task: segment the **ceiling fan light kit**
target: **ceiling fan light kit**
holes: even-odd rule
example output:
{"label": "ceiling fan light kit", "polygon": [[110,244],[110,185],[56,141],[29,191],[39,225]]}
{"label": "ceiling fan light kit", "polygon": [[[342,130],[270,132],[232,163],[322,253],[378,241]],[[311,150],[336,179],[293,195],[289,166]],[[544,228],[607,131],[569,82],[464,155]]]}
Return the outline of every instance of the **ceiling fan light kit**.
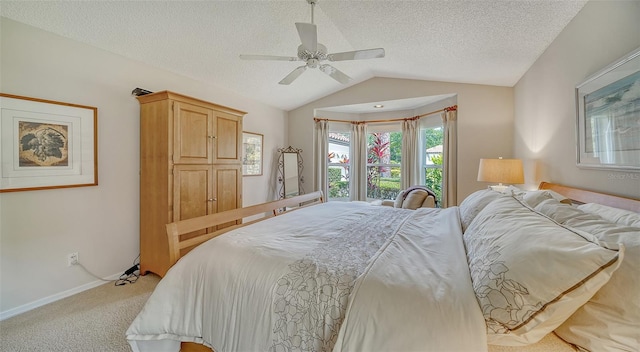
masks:
{"label": "ceiling fan light kit", "polygon": [[295,23],[300,39],[301,43],[298,47],[297,57],[287,56],[257,55],[240,55],[240,59],[249,60],[295,61],[302,61],[306,64],[296,68],[278,83],[284,85],[289,85],[303,73],[308,68],[314,69],[317,68],[322,72],[328,75],[340,83],[345,84],[352,80],[349,76],[329,64],[321,64],[322,61],[328,61],[332,62],[339,61],[381,58],[385,57],[385,52],[383,48],[368,49],[336,53],[328,53],[327,47],[317,41],[317,27],[314,23],[314,8],[317,2],[316,0],[305,0],[311,5],[311,23]]}

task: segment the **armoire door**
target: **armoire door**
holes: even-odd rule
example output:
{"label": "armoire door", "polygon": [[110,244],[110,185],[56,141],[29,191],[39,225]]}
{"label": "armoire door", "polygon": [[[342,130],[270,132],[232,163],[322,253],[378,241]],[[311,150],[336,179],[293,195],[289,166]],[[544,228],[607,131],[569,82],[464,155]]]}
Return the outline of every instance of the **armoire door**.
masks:
{"label": "armoire door", "polygon": [[214,140],[214,147],[213,164],[218,164],[241,163],[242,153],[242,116],[235,115],[219,111],[214,111],[213,133],[216,137]]}
{"label": "armoire door", "polygon": [[208,165],[174,165],[174,188],[173,207],[174,221],[178,221],[210,214],[215,208],[216,199],[213,195],[214,184],[212,178],[212,166]]}
{"label": "armoire door", "polygon": [[[213,204],[215,208],[213,211],[217,213],[242,207],[242,165],[215,165],[213,168],[215,202]],[[237,223],[235,222],[230,222],[218,226],[218,228],[223,228]]]}
{"label": "armoire door", "polygon": [[211,164],[214,158],[212,148],[214,144],[215,135],[213,123],[213,110],[174,100],[173,107],[174,122],[173,127],[174,131],[173,146],[173,162],[177,164]]}

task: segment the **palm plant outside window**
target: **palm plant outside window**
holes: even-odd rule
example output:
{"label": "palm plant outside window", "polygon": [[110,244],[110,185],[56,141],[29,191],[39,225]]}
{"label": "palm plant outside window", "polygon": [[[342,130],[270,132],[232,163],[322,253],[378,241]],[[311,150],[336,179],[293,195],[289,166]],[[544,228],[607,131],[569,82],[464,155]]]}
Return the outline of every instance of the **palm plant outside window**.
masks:
{"label": "palm plant outside window", "polygon": [[367,199],[395,199],[400,191],[401,160],[402,136],[402,132],[377,132],[368,134],[367,153]]}

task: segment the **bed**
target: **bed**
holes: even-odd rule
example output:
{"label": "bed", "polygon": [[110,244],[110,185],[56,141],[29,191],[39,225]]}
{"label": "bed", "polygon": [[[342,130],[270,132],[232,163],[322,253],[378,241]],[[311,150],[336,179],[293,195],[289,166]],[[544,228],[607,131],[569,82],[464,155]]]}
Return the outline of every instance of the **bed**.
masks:
{"label": "bed", "polygon": [[[320,192],[169,224],[167,230],[173,265],[125,334],[134,351],[419,351],[511,351],[534,347],[541,351],[583,349],[596,351],[613,348],[639,350],[640,312],[638,272],[640,243],[640,201],[542,182],[538,191],[511,190],[503,194],[489,190],[476,191],[455,208],[408,210],[377,206],[360,202],[323,202]],[[264,213],[266,217],[221,229],[216,227],[231,220],[251,218]],[[193,234],[208,228],[208,232],[193,238]]]}

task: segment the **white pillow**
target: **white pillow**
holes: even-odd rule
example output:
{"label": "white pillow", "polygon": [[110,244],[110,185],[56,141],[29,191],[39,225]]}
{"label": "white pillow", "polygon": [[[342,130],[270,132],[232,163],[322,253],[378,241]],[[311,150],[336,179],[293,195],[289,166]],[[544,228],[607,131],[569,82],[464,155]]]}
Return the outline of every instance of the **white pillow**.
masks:
{"label": "white pillow", "polygon": [[561,195],[556,192],[549,190],[539,190],[533,191],[526,192],[523,196],[524,201],[531,207],[535,207],[541,202],[548,199],[552,199],[557,201],[563,204],[571,205],[572,204],[571,200]]}
{"label": "white pillow", "polygon": [[588,213],[597,214],[603,218],[617,224],[627,226],[640,227],[640,214],[630,211],[594,203],[588,203],[577,206],[578,208]]}
{"label": "white pillow", "polygon": [[593,214],[586,214],[568,219],[564,224],[593,234],[602,241],[624,244],[625,250],[625,255],[620,266],[608,282],[583,306],[555,331],[563,339],[568,342],[590,351],[640,351],[640,228],[617,225],[601,218],[597,220],[593,220]]}
{"label": "white pillow", "polygon": [[474,289],[486,321],[489,344],[514,346],[535,343],[559,326],[594,295],[609,279],[623,258],[624,248],[601,243],[593,236],[582,231],[565,228],[549,218],[536,212],[516,198],[509,196],[495,199],[480,212],[463,235]]}
{"label": "white pillow", "polygon": [[595,214],[588,214],[577,208],[560,202],[555,199],[547,199],[542,201],[534,207],[536,211],[549,217],[557,222],[562,224],[569,219],[579,217],[585,220],[591,219],[598,220],[603,220],[603,218]]}
{"label": "white pillow", "polygon": [[488,204],[495,199],[505,196],[503,193],[497,192],[490,189],[485,189],[474,192],[464,199],[459,206],[459,211],[462,228],[463,233],[466,229],[481,210]]}
{"label": "white pillow", "polygon": [[534,208],[541,202],[547,199],[554,199],[562,203],[570,205],[572,204],[571,200],[560,194],[554,191],[550,190],[532,190],[530,191],[522,190],[514,186],[509,186],[507,193],[511,195],[517,196],[525,201],[530,207]]}

